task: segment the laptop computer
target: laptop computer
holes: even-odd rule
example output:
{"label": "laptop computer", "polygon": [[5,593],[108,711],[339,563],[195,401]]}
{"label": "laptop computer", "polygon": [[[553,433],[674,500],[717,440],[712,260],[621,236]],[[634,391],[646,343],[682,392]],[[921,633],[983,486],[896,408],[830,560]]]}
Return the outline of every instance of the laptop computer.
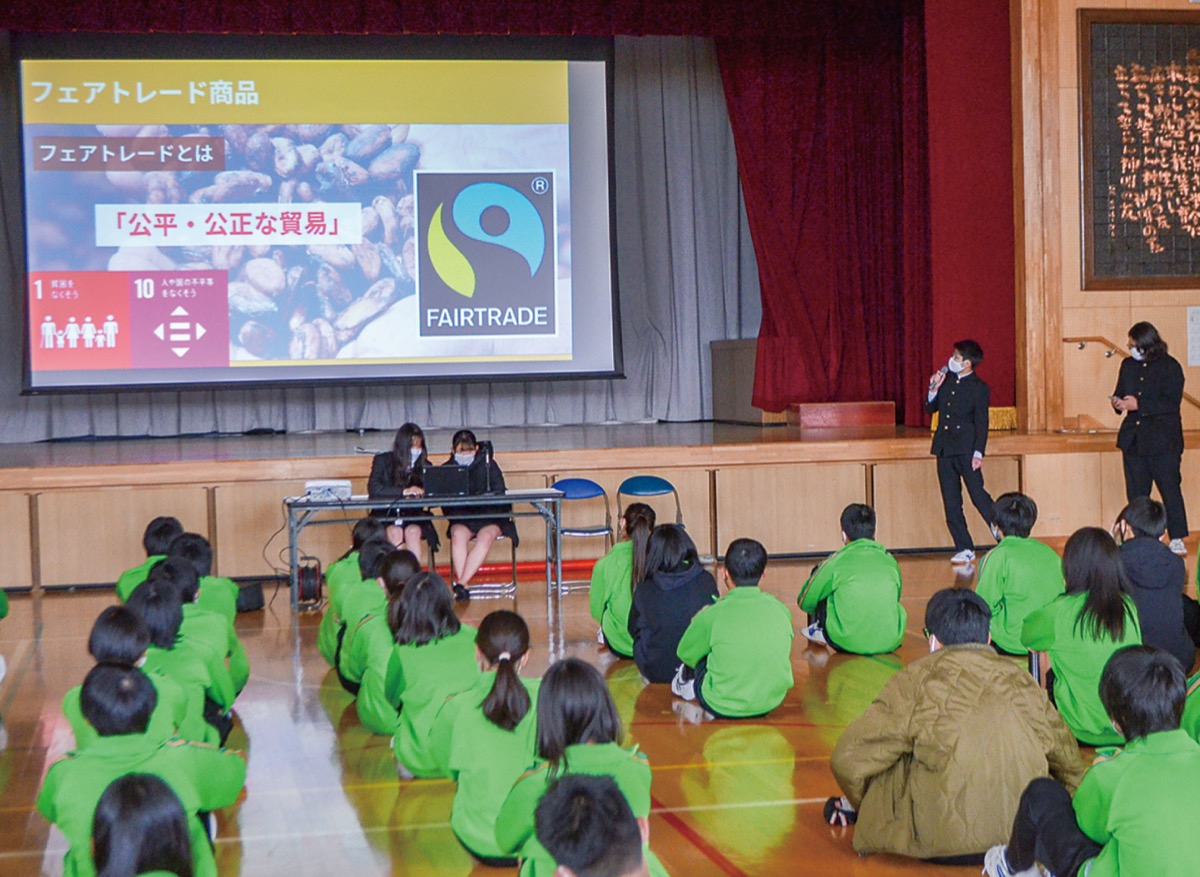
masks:
{"label": "laptop computer", "polygon": [[454,465],[426,466],[423,471],[423,484],[426,497],[464,496],[469,494],[470,490],[469,467]]}

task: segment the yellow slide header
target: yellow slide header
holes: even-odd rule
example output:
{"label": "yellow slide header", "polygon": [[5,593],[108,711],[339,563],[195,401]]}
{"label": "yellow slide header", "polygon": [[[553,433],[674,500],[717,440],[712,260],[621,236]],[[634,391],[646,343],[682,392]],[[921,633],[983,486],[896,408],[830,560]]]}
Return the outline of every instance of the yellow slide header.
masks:
{"label": "yellow slide header", "polygon": [[26,60],[20,70],[25,123],[92,124],[400,124],[565,124],[568,120],[567,61],[443,60],[76,60]]}

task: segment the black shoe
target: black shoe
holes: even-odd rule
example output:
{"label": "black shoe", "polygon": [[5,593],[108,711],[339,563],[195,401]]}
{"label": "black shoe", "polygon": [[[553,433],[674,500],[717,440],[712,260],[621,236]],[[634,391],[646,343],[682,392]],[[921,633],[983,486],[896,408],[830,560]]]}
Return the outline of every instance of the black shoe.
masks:
{"label": "black shoe", "polygon": [[454,583],[452,587],[455,602],[466,602],[471,599],[469,589],[465,586],[459,583]]}

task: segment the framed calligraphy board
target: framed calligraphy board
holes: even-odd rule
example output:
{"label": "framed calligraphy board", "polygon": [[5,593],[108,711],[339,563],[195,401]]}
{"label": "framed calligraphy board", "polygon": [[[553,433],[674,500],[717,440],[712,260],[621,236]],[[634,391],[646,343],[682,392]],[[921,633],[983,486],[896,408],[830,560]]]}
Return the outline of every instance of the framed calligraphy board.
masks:
{"label": "framed calligraphy board", "polygon": [[1082,155],[1082,257],[1083,289],[1200,288],[1200,12],[1085,10],[1079,11],[1081,143]]}

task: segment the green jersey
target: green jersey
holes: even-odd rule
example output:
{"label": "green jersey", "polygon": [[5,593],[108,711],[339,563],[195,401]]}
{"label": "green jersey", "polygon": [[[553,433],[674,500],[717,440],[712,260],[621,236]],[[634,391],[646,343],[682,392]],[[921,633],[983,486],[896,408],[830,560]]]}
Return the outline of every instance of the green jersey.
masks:
{"label": "green jersey", "polygon": [[123,603],[128,601],[129,597],[135,589],[147,579],[150,571],[156,564],[166,559],[167,555],[150,555],[144,562],[123,572],[117,579],[115,587],[117,597]]}
{"label": "green jersey", "polygon": [[827,601],[826,632],[828,640],[842,650],[858,654],[879,654],[895,650],[903,641],[908,614],[900,603],[901,575],[897,562],[880,543],[871,539],[859,539],[848,543],[828,558],[810,577],[798,597],[799,608],[810,614],[815,613],[820,602]]}
{"label": "green jersey", "polygon": [[205,608],[198,603],[188,603],[183,606],[183,622],[180,629],[180,636],[202,643],[212,649],[227,666],[236,692],[240,693],[249,679],[248,657],[233,627],[221,614]]}
{"label": "green jersey", "polygon": [[180,638],[170,650],[152,646],[148,649],[145,666],[146,670],[157,670],[177,681],[186,688],[190,685],[199,686],[205,696],[223,710],[228,710],[232,705],[236,695],[229,672],[223,661],[209,647]]}
{"label": "green jersey", "polygon": [[1079,873],[1094,877],[1153,875],[1157,877],[1188,877],[1195,874],[1200,856],[1200,834],[1195,831],[1195,814],[1200,811],[1200,746],[1181,729],[1150,734],[1129,742],[1124,749],[1108,760],[1096,764],[1087,771],[1072,801],[1079,829],[1104,848],[1097,857],[1082,866]]}
{"label": "green jersey", "polygon": [[[635,817],[648,818],[650,810],[651,770],[645,755],[634,749],[625,749],[615,743],[579,744],[567,747],[558,774],[552,774],[548,763],[543,762],[526,772],[513,786],[503,803],[495,824],[496,841],[500,849],[521,858],[520,877],[552,877],[556,864],[538,841],[535,831],[536,808],[551,781],[558,775],[581,774],[612,777],[625,796]],[[665,875],[666,871],[649,850],[645,852],[651,875]]]}
{"label": "green jersey", "polygon": [[463,624],[457,633],[423,645],[403,644],[392,650],[385,678],[385,698],[388,702],[401,704],[400,716],[393,742],[395,757],[416,776],[436,776],[438,771],[429,754],[429,733],[439,709],[447,697],[470,688],[481,674],[475,656],[475,639],[477,632],[473,627]]}
{"label": "green jersey", "polygon": [[[187,717],[188,703],[183,687],[173,680],[156,671],[143,671],[155,688],[157,700],[144,735],[160,742],[177,736],[197,742],[208,742],[207,723],[202,723],[204,728],[197,731],[194,725],[189,728]],[[100,737],[82,715],[80,700],[82,686],[76,686],[68,691],[62,702],[62,710],[75,738],[75,751],[83,750]],[[189,739],[184,735],[186,729],[199,735]]]}
{"label": "green jersey", "polygon": [[1060,557],[1053,549],[1038,540],[1006,535],[998,545],[985,555],[979,567],[976,593],[989,604],[992,611],[991,632],[992,641],[1003,651],[1013,654],[1024,654],[1028,650],[1021,644],[1021,631],[1026,617],[1064,593],[1065,587]]}
{"label": "green jersey", "polygon": [[361,723],[372,732],[390,737],[396,733],[399,719],[397,708],[398,704],[389,702],[385,695],[386,674],[393,651],[397,648],[385,617],[381,614],[368,615],[360,624],[359,630],[353,641],[353,649],[348,659],[348,674],[356,674],[360,685],[356,700],[356,708]]}
{"label": "green jersey", "polygon": [[237,612],[237,600],[239,589],[235,582],[225,577],[204,576],[199,578],[199,592],[196,600],[197,604],[223,616],[231,626],[235,623]]}
{"label": "green jersey", "polygon": [[531,696],[529,710],[513,730],[504,730],[484,717],[481,706],[495,684],[496,671],[485,671],[471,687],[448,698],[437,713],[429,738],[430,758],[438,773],[450,777],[457,785],[451,816],[451,827],[461,842],[477,855],[500,858],[507,854],[496,843],[495,824],[501,807],[514,783],[536,759],[536,708],[540,680],[520,680]]}
{"label": "green jersey", "polygon": [[633,641],[628,629],[628,623],[632,600],[631,582],[633,561],[633,544],[630,540],[617,543],[607,554],[596,562],[592,572],[589,595],[591,616],[601,625],[606,641],[614,651],[631,656],[633,652]]}
{"label": "green jersey", "polygon": [[1194,740],[1200,743],[1200,672],[1188,679],[1187,694],[1181,724],[1181,728]]}
{"label": "green jersey", "polygon": [[1063,595],[1028,616],[1023,627],[1021,641],[1027,649],[1048,652],[1054,674],[1053,697],[1056,706],[1068,726],[1079,740],[1090,745],[1120,745],[1124,739],[1113,728],[1099,697],[1099,682],[1103,669],[1113,652],[1126,645],[1140,645],[1142,640],[1136,608],[1131,599],[1125,598],[1127,611],[1124,635],[1120,641],[1113,641],[1103,630],[1098,638],[1085,632],[1078,620],[1087,595],[1082,593]]}
{"label": "green jersey", "polygon": [[354,551],[331,564],[325,569],[326,606],[318,631],[318,650],[331,667],[336,667],[336,657],[339,633],[344,625],[341,615],[340,597],[345,583],[350,580],[361,581],[358,564],[359,553]]}
{"label": "green jersey", "polygon": [[50,767],[37,800],[37,808],[46,819],[60,828],[70,845],[64,863],[64,877],[92,877],[95,873],[91,845],[93,815],[99,799],[111,781],[130,773],[149,773],[160,777],[178,796],[187,814],[197,877],[215,877],[217,871],[205,829],[196,817],[197,811],[211,811],[233,804],[245,785],[246,763],[238,753],[180,740],[155,741],[143,734],[100,737],[83,751],[71,753]]}
{"label": "green jersey", "polygon": [[706,658],[706,669],[700,694],[706,703],[723,715],[733,717],[762,715],[779,706],[794,683],[790,655],[794,632],[790,610],[775,597],[755,587],[733,587],[713,605],[700,610],[692,619],[680,642],[677,653],[680,660],[692,668]]}
{"label": "green jersey", "polygon": [[345,626],[339,659],[338,670],[344,678],[356,683],[361,681],[361,669],[351,666],[350,657],[354,650],[354,640],[364,619],[376,615],[385,615],[387,607],[387,594],[375,579],[371,579],[349,588],[343,593],[341,617]]}

